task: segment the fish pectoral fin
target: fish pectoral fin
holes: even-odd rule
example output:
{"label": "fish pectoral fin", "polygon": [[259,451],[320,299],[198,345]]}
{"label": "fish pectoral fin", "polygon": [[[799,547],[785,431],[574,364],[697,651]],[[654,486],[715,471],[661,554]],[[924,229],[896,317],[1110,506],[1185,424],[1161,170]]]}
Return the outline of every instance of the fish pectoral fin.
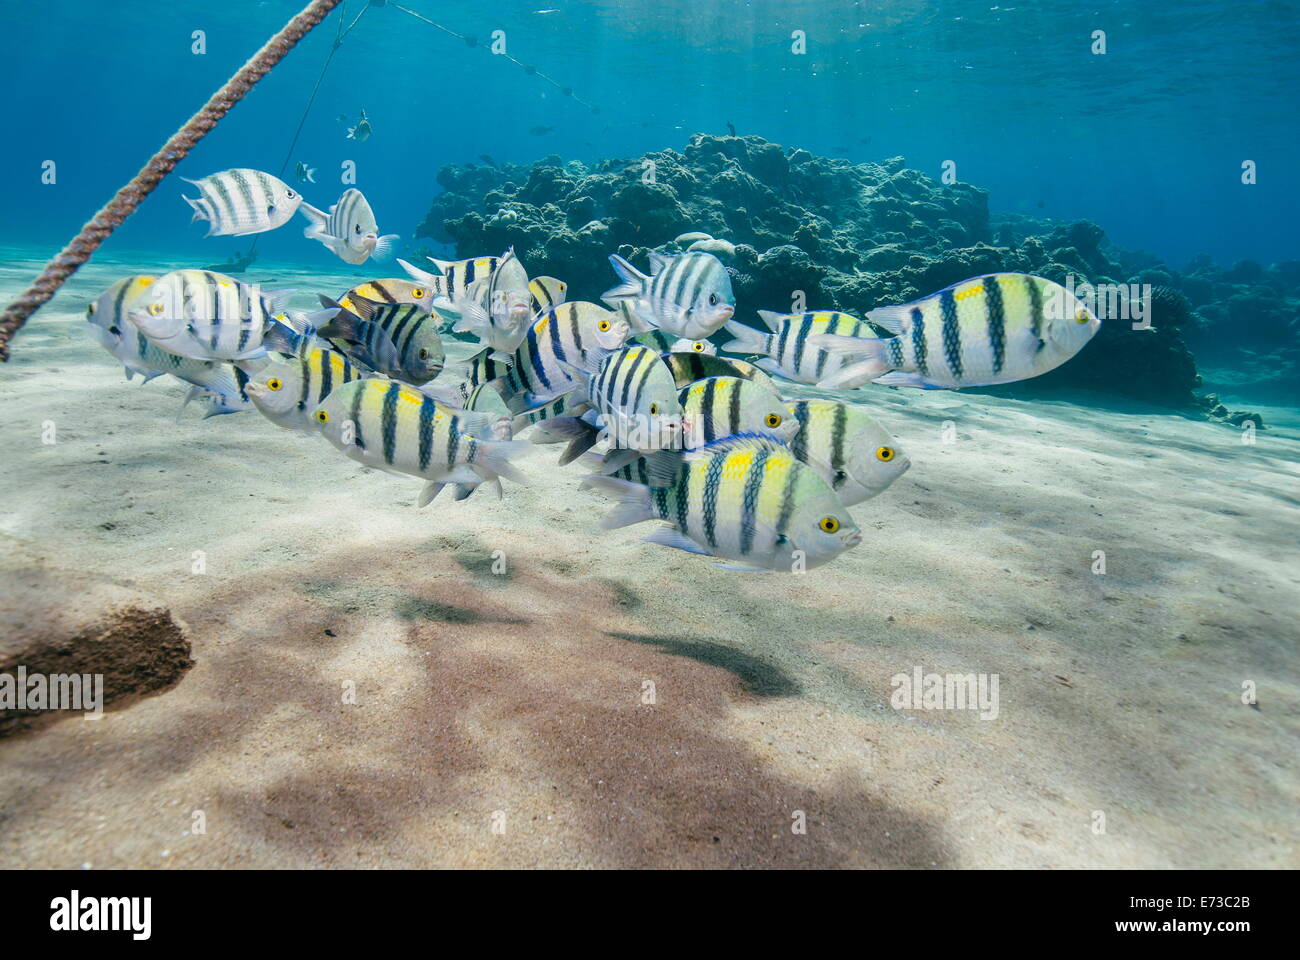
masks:
{"label": "fish pectoral fin", "polygon": [[643,538],[643,542],[658,544],[698,555],[711,556],[708,552],[684,536],[675,527],[665,526],[660,528]]}
{"label": "fish pectoral fin", "polygon": [[735,572],[770,574],[774,572],[773,569],[737,563],[718,563],[713,565],[719,569]]}

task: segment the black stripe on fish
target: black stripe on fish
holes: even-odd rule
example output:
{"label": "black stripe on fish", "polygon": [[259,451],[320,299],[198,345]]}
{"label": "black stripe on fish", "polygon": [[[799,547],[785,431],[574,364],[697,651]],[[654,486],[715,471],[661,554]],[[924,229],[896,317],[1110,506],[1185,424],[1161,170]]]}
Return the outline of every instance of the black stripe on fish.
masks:
{"label": "black stripe on fish", "polygon": [[384,397],[381,418],[381,424],[384,460],[390,465],[394,463],[395,453],[397,418],[397,404],[401,389],[397,382],[393,381],[389,385]]}
{"label": "black stripe on fish", "polygon": [[709,461],[703,489],[703,508],[704,534],[711,548],[716,550],[718,546],[716,535],[718,496],[722,476],[723,466],[728,455],[727,451],[721,451],[714,454]]}
{"label": "black stripe on fish", "polygon": [[740,551],[743,556],[751,553],[757,525],[756,521],[757,503],[765,472],[765,465],[770,451],[766,448],[762,448],[752,462],[746,476],[743,494],[740,536]]}
{"label": "black stripe on fish", "polygon": [[996,276],[990,276],[983,279],[983,285],[987,307],[989,340],[993,351],[993,369],[996,374],[1001,371],[1005,360],[1005,308],[1001,289]]}
{"label": "black stripe on fish", "polygon": [[940,301],[942,317],[942,340],[947,364],[955,381],[962,377],[962,363],[960,330],[956,300],[952,289],[947,289],[940,294]]}
{"label": "black stripe on fish", "polygon": [[422,400],[418,424],[418,465],[421,472],[427,469],[431,460],[436,410],[436,405],[432,399],[426,396]]}
{"label": "black stripe on fish", "polygon": [[927,346],[925,338],[923,313],[918,307],[913,307],[911,311],[912,327],[912,343],[917,370],[923,375],[928,375],[927,362]]}

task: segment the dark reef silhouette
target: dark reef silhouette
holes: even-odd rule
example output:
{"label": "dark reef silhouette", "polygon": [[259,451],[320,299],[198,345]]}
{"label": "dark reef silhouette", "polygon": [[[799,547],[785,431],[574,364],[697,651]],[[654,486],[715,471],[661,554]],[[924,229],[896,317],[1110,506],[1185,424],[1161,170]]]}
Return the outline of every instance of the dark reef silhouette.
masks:
{"label": "dark reef silhouette", "polygon": [[[1103,229],[1090,221],[1068,223],[1022,216],[990,217],[987,191],[963,182],[943,185],[895,158],[865,164],[823,157],[754,137],[694,135],[681,153],[671,149],[589,165],[551,155],[533,164],[449,165],[438,173],[441,187],[416,235],[455,245],[459,257],[514,247],[533,275],[553,275],[568,281],[570,299],[595,299],[614,282],[606,256],[615,252],[644,268],[648,251],[678,252],[677,236],[698,231],[729,241],[735,252],[721,257],[732,268],[739,320],[756,325],[756,309],[790,310],[796,291],[802,291],[807,309],[838,309],[860,316],[877,306],[908,301],[963,279],[995,271],[1017,271],[1093,285],[1150,284],[1150,330],[1133,330],[1131,321],[1107,318],[1094,342],[1069,363],[1042,377],[989,390],[1008,395],[1041,397],[1082,390],[1238,422],[1251,413],[1234,413],[1197,389],[1209,386],[1282,402],[1300,401],[1296,373],[1300,365],[1300,261],[1263,267],[1248,260],[1223,270],[1201,257],[1179,272],[1150,254],[1120,250],[1106,240]],[[1198,374],[1197,360],[1214,375]]]}

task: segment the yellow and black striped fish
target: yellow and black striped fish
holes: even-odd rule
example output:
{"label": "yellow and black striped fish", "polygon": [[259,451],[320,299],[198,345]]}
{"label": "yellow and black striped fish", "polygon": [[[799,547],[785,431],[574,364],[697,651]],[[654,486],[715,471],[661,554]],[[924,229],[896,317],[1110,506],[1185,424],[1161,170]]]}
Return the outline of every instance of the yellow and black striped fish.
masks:
{"label": "yellow and black striped fish", "polygon": [[643,451],[677,448],[680,443],[681,409],[672,375],[655,349],[641,345],[624,348],[609,356],[594,374],[589,376],[585,391],[586,399],[597,414],[608,439],[619,448]]}
{"label": "yellow and black striped fish", "polygon": [[382,304],[414,304],[429,313],[433,313],[433,302],[439,294],[432,286],[407,279],[397,278],[388,278],[369,281],[352,288],[340,298],[339,302],[343,308],[352,310],[349,300],[353,295]]}
{"label": "yellow and black striped fish", "polygon": [[1084,347],[1100,327],[1100,321],[1091,310],[1063,286],[1044,278],[1016,273],[998,273],[963,281],[908,304],[878,308],[867,315],[871,321],[895,335],[884,339],[865,340],[852,336],[825,335],[809,338],[814,346],[830,351],[843,365],[820,380],[819,385],[832,390],[853,387],[871,381],[887,385],[940,389],[1008,383],[1040,375],[1064,363]]}
{"label": "yellow and black striped fish", "polygon": [[681,389],[679,399],[682,409],[683,449],[701,447],[725,437],[741,433],[763,433],[787,442],[799,427],[781,398],[757,383],[737,377],[722,376],[702,379]]}
{"label": "yellow and black striped fish", "polygon": [[291,429],[312,430],[317,426],[311,417],[316,407],[338,387],[370,375],[370,371],[357,366],[345,354],[327,347],[314,347],[300,357],[272,356],[265,365],[251,376],[245,390],[258,410],[277,425]]}
{"label": "yellow and black striped fish", "polygon": [[763,356],[758,365],[769,372],[778,374],[796,382],[814,384],[840,370],[844,360],[825,349],[814,346],[810,339],[822,335],[835,335],[857,337],[871,337],[875,335],[871,325],[848,314],[834,311],[811,311],[795,314],[779,314],[761,309],[758,313],[770,332],[766,333],[733,320],[727,323],[725,328],[735,339],[722,345],[722,349],[734,353]]}
{"label": "yellow and black striped fish", "polygon": [[[347,309],[320,330],[320,335],[333,340],[337,348],[349,353],[355,344],[365,344],[370,350],[358,359],[369,364],[373,359],[375,368],[388,375],[416,385],[423,384],[439,376],[444,368],[445,354],[438,328],[441,323],[421,307],[413,303],[373,301],[353,290],[339,304]],[[369,328],[349,322],[352,315],[379,328],[392,346],[392,351],[374,351],[370,342],[376,337],[368,337],[365,332]]]}
{"label": "yellow and black striped fish", "polygon": [[[731,560],[727,569],[801,571],[822,564],[862,541],[860,531],[841,501],[817,473],[797,459],[787,446],[765,437],[742,434],[684,453],[671,486],[654,488],[629,479],[599,475],[585,476],[583,485],[616,498],[619,504],[602,525],[606,530],[656,518],[670,523],[644,539],[690,552]],[[646,471],[653,474],[653,462]]]}
{"label": "yellow and black striped fish", "polygon": [[532,295],[536,308],[540,311],[549,310],[565,302],[567,294],[567,284],[553,277],[541,276],[532,279],[529,284],[529,289]]}
{"label": "yellow and black striped fish", "polygon": [[452,408],[399,381],[371,378],[354,381],[334,390],[311,413],[322,435],[350,458],[369,466],[428,480],[418,503],[423,507],[447,484],[476,484],[502,476],[524,484],[526,479],[510,464],[510,458],[530,448],[526,442],[492,440],[499,417]]}
{"label": "yellow and black striped fish", "polygon": [[262,338],[273,317],[281,312],[292,292],[288,290],[269,292],[222,274],[204,270],[182,269],[161,276],[135,298],[127,316],[144,335],[164,350],[195,359],[252,360],[267,354]]}
{"label": "yellow and black striped fish", "polygon": [[707,354],[674,352],[661,355],[662,359],[670,369],[679,388],[698,380],[714,376],[733,376],[753,381],[773,393],[779,395],[778,388],[770,376],[753,364],[732,358],[712,356]]}
{"label": "yellow and black striped fish", "polygon": [[895,438],[861,407],[827,399],[807,399],[786,404],[799,428],[788,443],[795,456],[816,470],[831,486],[846,506],[851,506],[880,494],[910,467],[910,460]]}

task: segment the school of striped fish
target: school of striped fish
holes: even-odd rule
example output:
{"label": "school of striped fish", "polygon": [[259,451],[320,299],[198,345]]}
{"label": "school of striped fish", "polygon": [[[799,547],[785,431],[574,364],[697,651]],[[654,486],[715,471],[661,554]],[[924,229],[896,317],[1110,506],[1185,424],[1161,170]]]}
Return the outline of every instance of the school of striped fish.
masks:
{"label": "school of striped fish", "polygon": [[[484,487],[503,497],[502,481],[529,482],[517,459],[536,444],[564,444],[558,462],[586,467],[580,485],[615,501],[601,527],[611,529],[653,520],[662,523],[645,541],[708,557],[727,570],[804,572],[863,542],[863,530],[848,511],[887,490],[912,464],[903,447],[861,404],[831,397],[784,396],[782,382],[824,390],[847,390],[869,385],[952,390],[1022,380],[1052,370],[1081,350],[1100,327],[1099,319],[1065,288],[1041,277],[1002,272],[966,280],[907,304],[878,307],[860,318],[838,311],[759,312],[760,328],[737,320],[730,273],[718,256],[730,246],[701,233],[677,238],[686,253],[650,255],[650,273],[642,273],[620,256],[609,257],[618,283],[596,302],[569,301],[567,283],[551,276],[530,278],[515,251],[419,266],[398,259],[408,277],[371,279],[333,297],[319,294],[320,311],[289,311],[290,290],[268,291],[212,271],[187,269],[122,278],[86,309],[91,333],[134,377],[169,376],[189,385],[184,404],[197,400],[208,408],[205,417],[254,410],[279,427],[316,434],[346,457],[370,467],[424,481],[416,503],[423,508],[448,487],[455,502]],[[202,197],[188,201],[214,235],[241,235],[280,226],[301,209],[312,223],[306,232],[352,264],[388,252],[364,196],[352,189],[325,215],[275,178],[251,170],[232,170],[197,181]],[[481,347],[466,362],[448,365],[442,338],[449,330]]]}

